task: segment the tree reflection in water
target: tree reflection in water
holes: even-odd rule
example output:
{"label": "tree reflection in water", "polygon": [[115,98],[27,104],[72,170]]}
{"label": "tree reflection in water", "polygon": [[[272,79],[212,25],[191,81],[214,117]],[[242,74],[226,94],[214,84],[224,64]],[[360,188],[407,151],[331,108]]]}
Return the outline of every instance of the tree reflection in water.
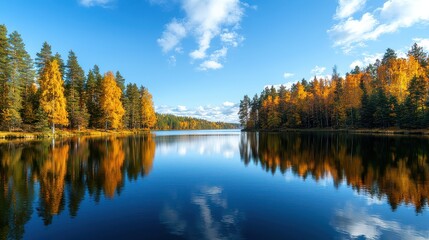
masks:
{"label": "tree reflection in water", "polygon": [[97,139],[81,137],[53,142],[11,142],[0,145],[0,239],[17,239],[22,238],[24,231],[24,224],[31,218],[35,193],[35,184],[39,185],[39,202],[35,209],[46,225],[52,223],[53,216],[60,214],[67,205],[71,217],[78,215],[79,205],[83,201],[86,191],[97,202],[103,194],[106,198],[113,198],[116,194],[120,194],[124,183],[125,175],[131,180],[137,180],[139,176],[143,177],[148,175],[151,171],[155,154],[155,141],[152,135],[146,135],[123,138],[114,137]]}
{"label": "tree reflection in water", "polygon": [[240,147],[241,160],[247,165],[251,162],[274,174],[277,170],[283,174],[289,169],[303,179],[310,177],[318,181],[327,177],[332,177],[335,187],[344,182],[358,192],[380,199],[386,197],[393,211],[401,204],[412,204],[419,213],[428,204],[429,190],[429,183],[428,138],[410,137],[375,136],[328,133],[313,134],[309,133],[286,133],[282,134],[266,133],[242,133]]}

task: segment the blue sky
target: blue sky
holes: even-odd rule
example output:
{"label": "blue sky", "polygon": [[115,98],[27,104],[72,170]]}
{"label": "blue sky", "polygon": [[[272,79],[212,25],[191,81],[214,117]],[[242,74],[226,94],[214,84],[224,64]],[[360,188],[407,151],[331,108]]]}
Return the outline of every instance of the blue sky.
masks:
{"label": "blue sky", "polygon": [[133,82],[149,88],[158,112],[186,115],[220,121],[237,122],[238,103],[244,94],[254,95],[261,92],[265,85],[290,84],[303,78],[310,79],[314,76],[329,77],[333,66],[337,64],[339,72],[343,75],[350,70],[352,65],[366,65],[381,57],[388,47],[396,50],[399,56],[403,56],[415,41],[429,51],[429,0],[303,0],[297,1],[275,0],[265,1],[249,0],[28,0],[0,0],[0,23],[5,24],[10,32],[15,30],[21,33],[30,54],[34,57],[45,41],[51,44],[54,52],[59,52],[65,60],[70,49],[75,52],[82,67],[87,71],[96,63],[103,72],[119,70],[128,82]]}

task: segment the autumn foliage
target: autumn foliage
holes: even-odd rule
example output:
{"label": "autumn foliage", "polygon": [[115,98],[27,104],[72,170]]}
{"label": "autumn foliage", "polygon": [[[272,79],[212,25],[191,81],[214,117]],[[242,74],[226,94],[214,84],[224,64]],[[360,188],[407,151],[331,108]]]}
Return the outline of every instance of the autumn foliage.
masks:
{"label": "autumn foliage", "polygon": [[388,49],[382,60],[379,60],[363,69],[357,67],[343,77],[338,74],[335,67],[331,78],[315,78],[309,82],[304,79],[294,84],[288,89],[282,85],[279,89],[266,87],[259,96],[257,95],[251,99],[246,95],[240,103],[239,116],[242,127],[246,129],[261,129],[269,130],[287,128],[424,128],[429,127],[429,77],[428,56],[419,45],[414,44],[408,53],[407,58],[398,58],[393,50]]}
{"label": "autumn foliage", "polygon": [[114,76],[112,72],[105,73],[105,75],[103,80],[101,84],[102,89],[101,90],[101,95],[100,102],[101,108],[103,115],[102,119],[105,125],[107,129],[108,124],[114,129],[121,127],[121,120],[125,112],[125,111],[120,100],[122,94],[121,90],[117,85]]}
{"label": "autumn foliage", "polygon": [[53,54],[52,47],[45,41],[40,51],[34,61],[27,52],[21,37],[16,31],[7,36],[7,30],[4,25],[0,25],[0,130],[17,131],[44,131],[51,127],[54,134],[55,127],[66,128],[79,131],[86,128],[99,129],[116,129],[125,128],[130,129],[153,128],[156,123],[156,119],[152,97],[147,88],[141,86],[140,91],[136,84],[129,83],[125,88],[125,80],[118,70],[115,75],[109,71],[103,76],[96,64],[85,76],[85,72],[79,64],[77,56],[73,51],[69,51],[68,60],[64,61],[59,53]]}

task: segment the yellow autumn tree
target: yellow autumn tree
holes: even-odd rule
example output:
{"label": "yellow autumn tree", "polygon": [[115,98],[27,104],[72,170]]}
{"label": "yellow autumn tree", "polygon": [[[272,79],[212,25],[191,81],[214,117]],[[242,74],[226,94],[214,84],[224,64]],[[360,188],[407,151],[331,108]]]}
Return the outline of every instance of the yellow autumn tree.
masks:
{"label": "yellow autumn tree", "polygon": [[66,99],[64,96],[64,84],[59,67],[57,60],[52,61],[48,62],[42,72],[41,77],[39,81],[41,93],[40,101],[40,105],[44,112],[47,114],[48,120],[52,127],[52,133],[55,133],[55,124],[64,125],[68,125],[69,123],[67,115],[68,115],[66,108]]}
{"label": "yellow autumn tree", "polygon": [[142,120],[142,126],[143,128],[147,128],[149,129],[154,127],[157,121],[153,104],[152,97],[152,96],[147,89],[148,88],[144,88],[142,89],[141,98]]}
{"label": "yellow autumn tree", "polygon": [[121,121],[123,116],[125,113],[121,100],[122,91],[117,85],[113,73],[109,71],[105,75],[102,81],[101,86],[101,93],[100,104],[103,115],[102,120],[105,125],[106,130],[109,123],[111,128],[116,129],[122,126],[122,122]]}

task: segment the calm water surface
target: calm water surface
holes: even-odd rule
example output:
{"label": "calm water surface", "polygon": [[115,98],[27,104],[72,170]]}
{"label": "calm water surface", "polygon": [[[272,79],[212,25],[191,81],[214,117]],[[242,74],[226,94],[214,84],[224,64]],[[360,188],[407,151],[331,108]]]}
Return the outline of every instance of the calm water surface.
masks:
{"label": "calm water surface", "polygon": [[80,138],[42,142],[12,142],[0,144],[0,239],[292,239],[429,239],[429,212],[428,207],[429,185],[429,138],[373,136],[333,134],[261,134],[226,131],[170,131],[132,137]]}

